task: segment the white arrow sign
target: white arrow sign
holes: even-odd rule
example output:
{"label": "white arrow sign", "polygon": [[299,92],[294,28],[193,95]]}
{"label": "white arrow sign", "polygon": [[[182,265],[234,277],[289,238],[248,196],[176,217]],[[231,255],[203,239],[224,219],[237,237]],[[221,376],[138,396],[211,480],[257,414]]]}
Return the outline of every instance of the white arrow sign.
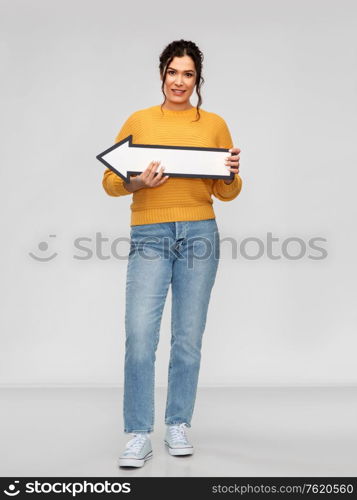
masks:
{"label": "white arrow sign", "polygon": [[157,145],[135,144],[132,141],[133,135],[129,136],[95,157],[100,161],[108,168],[114,172],[126,182],[130,182],[130,175],[135,174],[139,174],[145,170],[152,161],[160,161],[165,167],[164,175],[168,175],[172,177],[194,177],[222,179],[234,179],[234,173],[228,170],[225,165],[225,158],[230,149],[220,148],[211,148],[189,147]]}

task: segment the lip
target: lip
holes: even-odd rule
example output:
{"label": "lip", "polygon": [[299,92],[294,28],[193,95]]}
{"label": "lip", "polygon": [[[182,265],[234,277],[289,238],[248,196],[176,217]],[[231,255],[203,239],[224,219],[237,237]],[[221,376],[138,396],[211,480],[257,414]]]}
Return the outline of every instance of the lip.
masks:
{"label": "lip", "polygon": [[187,90],[176,89],[172,89],[172,91],[177,91],[181,93],[183,93]]}

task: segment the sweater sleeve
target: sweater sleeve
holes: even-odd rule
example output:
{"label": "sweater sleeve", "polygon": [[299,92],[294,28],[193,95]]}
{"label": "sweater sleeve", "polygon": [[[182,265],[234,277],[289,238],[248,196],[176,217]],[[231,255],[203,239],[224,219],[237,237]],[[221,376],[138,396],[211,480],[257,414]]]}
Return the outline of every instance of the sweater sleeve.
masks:
{"label": "sweater sleeve", "polygon": [[[111,170],[108,167],[104,172],[102,181],[102,185],[107,194],[111,196],[121,196],[133,194],[125,188],[124,184],[124,180]],[[115,139],[114,143],[118,143],[129,135],[134,135],[134,122],[133,115],[130,115],[126,121],[117,135]]]}
{"label": "sweater sleeve", "polygon": [[[222,201],[230,201],[238,196],[242,188],[242,181],[241,177],[236,173],[233,180],[230,184],[226,184],[223,179],[215,179],[213,183],[212,189],[214,196]],[[218,146],[216,147],[229,149],[234,147],[231,136],[230,132],[226,123],[220,116],[220,124],[218,127],[217,134]]]}

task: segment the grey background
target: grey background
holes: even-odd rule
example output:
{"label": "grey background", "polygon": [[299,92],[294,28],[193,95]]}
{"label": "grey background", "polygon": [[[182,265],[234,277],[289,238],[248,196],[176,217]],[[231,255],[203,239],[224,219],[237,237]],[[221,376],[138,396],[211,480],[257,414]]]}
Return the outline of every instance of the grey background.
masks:
{"label": "grey background", "polygon": [[[255,385],[350,385],[357,383],[356,353],[356,147],[356,3],[351,1],[240,1],[171,3],[155,1],[138,5],[116,1],[87,2],[1,1],[0,25],[1,83],[1,274],[2,294],[0,372],[0,385],[123,385],[125,276],[127,260],[111,256],[106,241],[103,252],[111,258],[74,259],[83,253],[73,247],[77,237],[91,238],[87,244],[94,251],[96,232],[106,238],[129,237],[130,197],[109,198],[101,186],[103,167],[94,157],[112,144],[123,122],[133,111],[163,102],[158,71],[159,54],[170,41],[181,38],[194,40],[205,54],[202,108],[220,114],[228,123],[235,145],[241,148],[241,174],[244,183],[241,195],[232,202],[213,201],[222,238],[232,238],[238,245],[237,256],[232,255],[230,245],[222,241],[222,258],[212,296],[202,352],[200,386]],[[156,368],[156,385],[166,386],[170,335],[170,292],[164,310]],[[282,253],[282,241],[298,237],[306,246],[305,255],[295,261]],[[264,256],[250,260],[238,247],[247,238],[258,238],[264,246]],[[309,257],[322,255],[309,245],[310,238],[325,238],[318,244],[328,252],[326,258],[317,261]],[[277,261],[267,256],[267,233],[280,240],[273,245]],[[31,259],[29,252],[42,256],[59,253],[50,263]],[[291,241],[287,247],[290,255],[297,255],[302,246]],[[245,248],[248,255],[257,255],[257,242],[251,241]],[[50,245],[46,253],[37,247],[44,240]],[[120,253],[125,256],[129,244],[121,243]]]}

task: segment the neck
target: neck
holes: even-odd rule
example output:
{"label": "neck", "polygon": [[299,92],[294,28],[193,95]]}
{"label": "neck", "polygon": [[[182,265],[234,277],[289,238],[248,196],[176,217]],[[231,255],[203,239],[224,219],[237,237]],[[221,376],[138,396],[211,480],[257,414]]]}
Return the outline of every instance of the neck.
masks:
{"label": "neck", "polygon": [[187,103],[183,103],[175,104],[177,103],[168,102],[163,105],[163,109],[166,109],[176,111],[183,111],[191,109],[194,107],[189,102]]}

